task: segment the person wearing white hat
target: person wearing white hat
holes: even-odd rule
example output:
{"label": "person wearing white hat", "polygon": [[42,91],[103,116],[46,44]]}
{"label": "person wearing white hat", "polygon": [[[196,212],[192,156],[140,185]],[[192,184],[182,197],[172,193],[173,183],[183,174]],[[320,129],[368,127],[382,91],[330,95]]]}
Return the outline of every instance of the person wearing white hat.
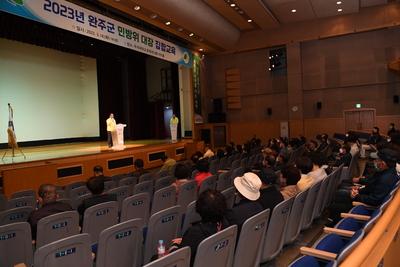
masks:
{"label": "person wearing white hat", "polygon": [[226,216],[229,225],[238,225],[238,237],[240,234],[241,228],[244,222],[249,218],[257,214],[263,210],[262,206],[257,200],[260,196],[260,188],[262,183],[259,177],[255,174],[251,172],[247,172],[241,177],[235,177],[234,184],[238,192],[238,196],[240,197],[241,201],[231,209],[227,211]]}

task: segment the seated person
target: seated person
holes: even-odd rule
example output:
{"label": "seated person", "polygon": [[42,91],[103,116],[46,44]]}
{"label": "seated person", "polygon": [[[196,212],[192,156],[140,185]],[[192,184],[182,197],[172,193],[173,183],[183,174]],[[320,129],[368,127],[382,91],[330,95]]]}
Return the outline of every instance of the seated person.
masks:
{"label": "seated person", "polygon": [[218,149],[216,154],[217,158],[218,159],[219,159],[223,158],[225,154],[223,150],[222,149]]}
{"label": "seated person", "polygon": [[260,192],[260,196],[257,201],[260,203],[264,210],[269,208],[270,210],[270,217],[275,206],[284,200],[283,195],[276,189],[275,184],[277,177],[275,174],[263,172],[260,172],[256,175],[258,175],[262,183],[261,185]]}
{"label": "seated person", "polygon": [[282,151],[281,151],[277,159],[277,161],[274,166],[274,170],[277,171],[282,169],[288,162],[290,158],[290,154],[286,152]]}
{"label": "seated person", "polygon": [[59,195],[57,193],[57,189],[54,185],[50,184],[44,184],[39,187],[38,194],[39,197],[38,200],[42,205],[40,209],[32,211],[28,218],[28,222],[31,226],[32,240],[36,240],[37,229],[37,225],[39,220],[50,215],[65,211],[71,211],[72,207],[66,203],[58,202]]}
{"label": "seated person", "polygon": [[205,152],[203,156],[205,158],[211,157],[215,155],[214,154],[212,150],[211,150],[209,145],[205,145],[205,149],[204,147]]}
{"label": "seated person", "polygon": [[86,209],[92,206],[106,202],[111,201],[117,201],[117,197],[114,194],[110,195],[105,193],[104,190],[104,182],[101,178],[97,177],[91,177],[86,183],[87,188],[91,191],[92,197],[87,199],[83,200],[82,204],[78,206],[77,210],[80,215],[82,215],[82,219],[80,221],[80,226],[84,225],[83,224],[83,219]]}
{"label": "seated person", "polygon": [[170,174],[172,171],[173,166],[177,163],[176,162],[175,160],[170,158],[164,154],[164,155],[161,156],[161,160],[165,163],[164,164],[160,170],[160,171],[165,170],[169,170]]}
{"label": "seated person", "polygon": [[197,170],[199,171],[196,175],[194,179],[198,181],[198,187],[200,190],[200,186],[203,180],[208,177],[212,176],[211,172],[210,174],[209,171],[209,162],[207,158],[205,158],[200,160],[199,160],[197,164]]}
{"label": "seated person", "polygon": [[197,250],[198,245],[206,238],[228,227],[229,225],[224,217],[227,210],[227,204],[225,196],[219,191],[212,189],[208,189],[200,193],[196,202],[196,211],[201,217],[201,221],[193,223],[193,225],[184,233],[183,237],[172,240],[173,244],[168,251],[172,252],[177,249],[187,246],[191,247],[191,262],[190,266],[193,266]]}
{"label": "seated person", "polygon": [[314,183],[323,180],[326,176],[327,178],[327,174],[325,170],[328,166],[327,164],[327,160],[321,152],[316,152],[314,153],[310,153],[307,157],[312,161],[313,167],[311,171],[307,174],[310,176],[314,179]]}
{"label": "seated person", "polygon": [[247,172],[241,177],[236,177],[234,180],[234,185],[238,192],[237,194],[240,199],[239,203],[234,205],[233,208],[228,210],[225,217],[230,225],[238,225],[238,232],[237,236],[239,237],[242,226],[245,221],[249,218],[264,210],[259,202],[257,201],[260,196],[260,190],[262,182],[259,177],[255,174],[251,172]]}
{"label": "seated person", "polygon": [[184,164],[180,163],[179,162],[175,168],[174,176],[176,179],[176,181],[172,184],[171,185],[176,187],[176,199],[177,201],[180,186],[189,181],[190,181],[190,172],[186,167]]}
{"label": "seated person", "polygon": [[304,156],[306,156],[310,153],[314,153],[315,149],[315,144],[311,142],[307,144],[304,147],[303,157]]}
{"label": "seated person", "polygon": [[301,177],[298,183],[297,184],[299,189],[302,191],[311,186],[315,182],[313,177],[307,174],[312,171],[313,167],[313,163],[312,162],[309,158],[305,157],[298,157],[295,161],[295,166],[299,169],[301,173]]}
{"label": "seated person", "polygon": [[340,165],[344,164],[344,167],[348,167],[350,164],[352,157],[351,153],[350,152],[351,148],[350,145],[346,144],[344,144],[340,150],[340,154],[335,158],[336,162],[333,166],[335,167],[339,167]]}
{"label": "seated person", "polygon": [[198,162],[200,157],[199,156],[199,155],[195,153],[195,154],[192,155],[190,159],[190,162],[191,166],[189,171],[190,171],[191,174],[194,170],[197,170],[197,162]]}
{"label": "seated person", "polygon": [[285,200],[291,197],[295,197],[296,195],[302,191],[298,186],[298,183],[301,177],[300,170],[292,165],[289,165],[284,167],[281,171],[282,171],[280,179],[281,181],[282,187],[280,188],[280,192],[283,196],[284,200]]}
{"label": "seated person", "polygon": [[113,180],[110,178],[112,177],[104,176],[103,171],[103,167],[99,165],[98,165],[96,166],[95,166],[93,170],[95,178],[96,177],[100,177],[102,178],[104,182]]}
{"label": "seated person", "polygon": [[149,173],[148,171],[144,169],[144,161],[141,159],[139,158],[134,161],[135,172],[133,173],[133,177],[139,178],[140,176],[144,174]]}
{"label": "seated person", "polygon": [[328,140],[328,136],[327,134],[323,134],[321,137],[321,143],[318,147],[316,151],[322,152],[323,150],[329,146]]}

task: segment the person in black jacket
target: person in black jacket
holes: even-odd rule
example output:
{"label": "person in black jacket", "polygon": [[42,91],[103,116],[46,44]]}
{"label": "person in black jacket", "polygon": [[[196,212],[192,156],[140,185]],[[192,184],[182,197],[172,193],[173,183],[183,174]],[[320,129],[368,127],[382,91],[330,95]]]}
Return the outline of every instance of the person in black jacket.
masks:
{"label": "person in black jacket", "polygon": [[350,153],[350,145],[346,144],[344,144],[341,149],[340,151],[340,155],[335,158],[336,162],[333,166],[335,167],[339,167],[340,165],[344,164],[344,167],[348,167],[350,164],[352,157],[352,156]]}

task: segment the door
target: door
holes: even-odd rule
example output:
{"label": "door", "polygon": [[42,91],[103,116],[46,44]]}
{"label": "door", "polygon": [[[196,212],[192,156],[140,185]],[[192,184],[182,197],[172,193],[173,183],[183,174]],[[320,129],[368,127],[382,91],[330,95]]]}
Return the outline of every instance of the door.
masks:
{"label": "door", "polygon": [[351,130],[366,131],[370,132],[374,126],[374,110],[361,110],[359,111],[345,111],[345,127],[346,133]]}

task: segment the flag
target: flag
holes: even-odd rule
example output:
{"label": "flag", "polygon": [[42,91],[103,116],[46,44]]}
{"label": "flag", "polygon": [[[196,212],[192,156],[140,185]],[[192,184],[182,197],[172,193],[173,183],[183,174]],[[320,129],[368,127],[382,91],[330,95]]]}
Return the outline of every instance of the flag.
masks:
{"label": "flag", "polygon": [[8,105],[9,109],[9,119],[7,133],[8,131],[8,143],[9,147],[16,148],[18,148],[18,143],[17,145],[16,137],[14,129],[13,116],[13,110],[9,103]]}

